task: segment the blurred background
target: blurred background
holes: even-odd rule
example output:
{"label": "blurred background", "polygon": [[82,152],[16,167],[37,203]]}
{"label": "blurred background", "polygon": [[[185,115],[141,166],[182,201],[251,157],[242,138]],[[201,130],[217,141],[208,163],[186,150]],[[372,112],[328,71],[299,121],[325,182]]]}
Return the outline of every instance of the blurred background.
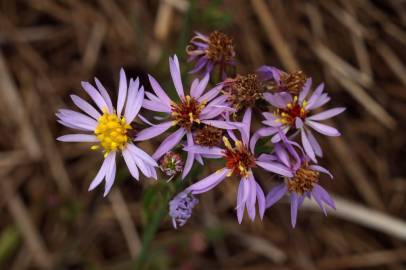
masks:
{"label": "blurred background", "polygon": [[[252,223],[247,219],[239,226],[234,212],[237,181],[227,181],[201,197],[189,223],[175,231],[167,217],[159,227],[147,252],[145,269],[234,269],[238,270],[287,269],[406,269],[406,160],[406,126],[406,1],[329,0],[323,1],[278,0],[192,1],[181,0],[125,1],[104,0],[82,1],[29,0],[25,1],[0,0],[0,269],[132,269],[140,250],[157,203],[157,191],[163,184],[147,180],[138,182],[131,179],[125,170],[119,171],[115,186],[107,198],[103,198],[101,188],[91,193],[86,190],[101,164],[101,153],[89,151],[89,145],[76,143],[65,144],[55,141],[56,137],[68,132],[56,122],[55,112],[59,107],[74,108],[68,95],[86,96],[79,83],[98,77],[108,89],[112,97],[116,96],[119,68],[124,67],[130,77],[139,76],[149,90],[146,73],[151,73],[168,88],[172,88],[167,59],[175,52],[179,55],[186,82],[192,78],[187,72],[185,48],[195,29],[206,34],[218,29],[234,38],[240,73],[252,72],[262,64],[277,66],[288,71],[301,70],[312,77],[315,83],[325,82],[327,91],[333,97],[328,107],[345,106],[347,112],[335,118],[333,124],[344,134],[339,138],[318,137],[326,154],[320,164],[330,169],[335,177],[333,181],[323,178],[321,183],[336,197],[337,211],[330,211],[327,218],[312,204],[306,204],[299,212],[297,228],[291,229],[289,205],[282,202],[267,211],[262,222],[258,219]],[[266,191],[276,183],[266,173],[257,177]],[[210,162],[208,167],[195,169],[192,181],[200,179],[210,171]],[[154,141],[141,144],[150,154],[157,145]]]}

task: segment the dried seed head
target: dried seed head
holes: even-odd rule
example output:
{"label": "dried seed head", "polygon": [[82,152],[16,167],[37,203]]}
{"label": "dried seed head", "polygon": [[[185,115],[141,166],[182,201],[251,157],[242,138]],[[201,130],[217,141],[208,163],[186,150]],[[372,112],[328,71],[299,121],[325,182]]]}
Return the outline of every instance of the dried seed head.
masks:
{"label": "dried seed head", "polygon": [[221,142],[222,140],[223,130],[212,126],[206,125],[204,125],[204,126],[196,130],[194,134],[194,139],[196,144],[206,146],[218,146]]}
{"label": "dried seed head", "polygon": [[258,78],[257,74],[249,74],[244,76],[240,75],[233,79],[229,79],[224,82],[223,92],[229,101],[236,110],[240,110],[241,108],[250,107],[254,106],[256,102],[261,99],[264,91],[264,88]]}
{"label": "dried seed head", "polygon": [[283,72],[281,73],[279,85],[278,83],[274,81],[270,82],[267,86],[268,90],[272,92],[288,92],[293,95],[298,95],[303,88],[303,87],[306,82],[307,78],[304,72],[302,71],[297,71],[290,73]]}
{"label": "dried seed head", "polygon": [[298,169],[295,174],[292,178],[287,179],[288,188],[289,192],[294,192],[300,195],[301,195],[312,190],[314,185],[318,183],[319,179],[319,172],[316,171],[311,169],[306,166],[305,166]]}
{"label": "dried seed head", "polygon": [[206,51],[207,56],[211,61],[219,63],[224,62],[229,62],[233,60],[235,56],[235,52],[234,48],[233,39],[229,37],[223,33],[218,31],[213,31],[209,36],[209,40],[208,45],[209,45]]}

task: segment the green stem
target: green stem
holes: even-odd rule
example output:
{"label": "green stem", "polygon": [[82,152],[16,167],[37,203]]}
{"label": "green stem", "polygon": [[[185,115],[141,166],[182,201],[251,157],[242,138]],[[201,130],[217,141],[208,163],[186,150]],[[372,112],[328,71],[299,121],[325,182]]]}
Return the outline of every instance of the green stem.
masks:
{"label": "green stem", "polygon": [[146,229],[143,236],[143,242],[140,253],[135,264],[134,270],[142,270],[145,265],[146,261],[147,261],[148,253],[151,243],[159,227],[166,215],[167,211],[167,203],[162,203],[157,210],[154,215],[150,223]]}

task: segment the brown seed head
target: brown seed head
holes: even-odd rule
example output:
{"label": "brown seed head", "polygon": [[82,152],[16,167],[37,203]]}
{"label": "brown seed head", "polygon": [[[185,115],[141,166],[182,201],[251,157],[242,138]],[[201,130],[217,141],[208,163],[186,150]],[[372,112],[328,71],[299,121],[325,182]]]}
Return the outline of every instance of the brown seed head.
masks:
{"label": "brown seed head", "polygon": [[318,183],[319,179],[319,172],[313,170],[307,167],[303,167],[299,169],[295,173],[294,177],[290,178],[287,180],[288,188],[289,192],[294,192],[300,195],[304,194],[304,193],[312,190],[314,185]]}
{"label": "brown seed head", "polygon": [[214,62],[220,63],[221,62],[228,62],[234,59],[235,55],[234,45],[233,43],[233,39],[229,37],[223,33],[218,31],[213,31],[209,36],[209,44],[208,42],[209,47],[207,49],[206,54],[208,58]]}
{"label": "brown seed head", "polygon": [[254,106],[257,100],[261,99],[264,89],[259,80],[257,74],[250,74],[243,76],[239,75],[234,79],[230,79],[226,80],[224,85],[223,92],[231,103],[234,108],[238,110],[245,107],[250,107]]}
{"label": "brown seed head", "polygon": [[204,126],[196,130],[195,134],[194,135],[194,139],[196,144],[206,146],[218,146],[221,142],[222,140],[223,130],[220,129],[212,126],[206,125],[204,125]]}

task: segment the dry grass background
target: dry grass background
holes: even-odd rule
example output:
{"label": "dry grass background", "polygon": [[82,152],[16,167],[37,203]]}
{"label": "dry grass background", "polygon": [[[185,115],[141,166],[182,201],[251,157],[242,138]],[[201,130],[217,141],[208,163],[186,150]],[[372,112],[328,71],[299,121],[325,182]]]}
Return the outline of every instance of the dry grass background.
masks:
{"label": "dry grass background", "polygon": [[[291,230],[288,204],[280,203],[267,213],[263,222],[237,224],[233,209],[235,201],[235,182],[227,181],[215,191],[201,196],[201,202],[188,224],[180,230],[174,231],[167,220],[161,226],[152,244],[148,269],[235,269],[240,270],[281,269],[405,269],[406,261],[406,163],[405,159],[406,87],[406,0],[375,1],[359,0],[301,1],[297,0],[205,1],[168,0],[142,1],[134,0],[64,1],[42,0],[18,1],[0,0],[0,269],[130,269],[139,252],[146,224],[143,212],[143,190],[151,189],[151,181],[130,181],[125,173],[118,175],[122,180],[104,200],[99,192],[88,193],[87,188],[100,163],[100,155],[88,151],[87,145],[57,143],[54,138],[66,131],[56,123],[54,114],[58,108],[72,106],[68,96],[73,93],[83,96],[79,82],[98,76],[115,96],[119,67],[125,67],[128,74],[145,79],[147,72],[169,83],[167,56],[176,52],[185,60],[184,48],[194,29],[204,32],[219,29],[234,37],[241,71],[248,72],[263,64],[280,66],[288,70],[303,69],[316,82],[325,81],[334,105],[347,106],[347,111],[333,121],[343,134],[342,138],[320,138],[326,154],[321,163],[333,171],[336,180],[323,182],[336,198],[338,209],[326,218],[310,203],[300,210],[297,229]],[[265,173],[258,178],[267,189],[273,184]],[[143,145],[151,150],[155,142]]]}

